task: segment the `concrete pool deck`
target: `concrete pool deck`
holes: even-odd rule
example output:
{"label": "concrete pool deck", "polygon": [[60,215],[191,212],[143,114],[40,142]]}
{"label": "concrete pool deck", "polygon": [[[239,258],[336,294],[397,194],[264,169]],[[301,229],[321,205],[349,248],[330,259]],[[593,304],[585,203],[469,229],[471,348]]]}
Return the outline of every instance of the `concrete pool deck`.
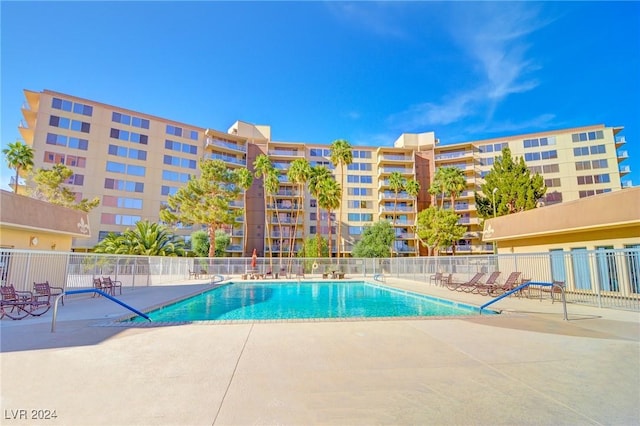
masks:
{"label": "concrete pool deck", "polygon": [[[562,320],[562,305],[548,300],[506,298],[494,306],[506,311],[504,315],[461,318],[310,322],[263,322],[232,324],[202,324],[141,328],[102,326],[128,312],[105,298],[69,297],[59,309],[55,334],[50,332],[52,311],[39,318],[0,321],[0,384],[2,424],[119,425],[215,425],[286,424],[290,425],[451,424],[572,424],[628,425],[640,423],[640,313],[568,304],[569,321]],[[121,299],[141,310],[208,288],[207,284],[125,288]],[[490,299],[406,280],[388,279],[388,285],[480,306]],[[36,419],[55,409],[56,419]]]}

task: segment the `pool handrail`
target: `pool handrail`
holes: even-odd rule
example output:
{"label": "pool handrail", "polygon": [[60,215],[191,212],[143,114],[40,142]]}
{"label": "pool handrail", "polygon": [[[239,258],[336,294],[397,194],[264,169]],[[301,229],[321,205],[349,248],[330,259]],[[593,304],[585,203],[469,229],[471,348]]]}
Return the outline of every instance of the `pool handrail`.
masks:
{"label": "pool handrail", "polygon": [[385,283],[386,281],[384,274],[380,273],[376,274],[373,277],[374,280],[377,281]]}
{"label": "pool handrail", "polygon": [[219,274],[218,274],[211,276],[211,284],[216,284],[221,282],[225,280],[224,276]]}
{"label": "pool handrail", "polygon": [[151,318],[147,315],[130,306],[107,293],[101,290],[95,289],[81,289],[79,290],[71,290],[65,291],[56,297],[54,303],[52,319],[51,332],[55,332],[55,325],[57,314],[58,303],[61,298],[66,295],[76,294],[91,293],[96,293],[105,297],[120,305],[151,322]]}
{"label": "pool handrail", "polygon": [[551,282],[528,281],[512,289],[484,304],[479,308],[480,315],[482,315],[482,310],[488,306],[504,298],[529,286],[534,285],[544,287],[552,287],[552,298],[553,296],[553,292],[556,287],[560,289],[561,295],[561,299],[563,304],[563,308],[564,320],[568,322],[568,317],[566,305],[566,301],[564,285],[557,281]]}

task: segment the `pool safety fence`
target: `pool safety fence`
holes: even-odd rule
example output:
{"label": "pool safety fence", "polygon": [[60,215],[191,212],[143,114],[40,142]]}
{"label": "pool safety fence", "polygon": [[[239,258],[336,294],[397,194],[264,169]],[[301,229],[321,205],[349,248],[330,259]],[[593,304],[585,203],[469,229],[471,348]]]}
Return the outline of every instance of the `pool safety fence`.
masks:
{"label": "pool safety fence", "polygon": [[222,278],[240,279],[250,271],[263,277],[295,279],[327,279],[344,274],[344,278],[373,279],[377,277],[405,279],[431,284],[430,277],[437,272],[453,275],[455,281],[465,281],[478,272],[488,274],[500,270],[502,281],[512,272],[521,272],[522,279],[546,282],[560,281],[565,283],[567,302],[619,309],[640,311],[640,248],[623,249],[581,250],[556,250],[540,253],[457,256],[375,258],[259,258],[255,261],[250,257],[203,258],[137,256],[7,249],[0,249],[0,279],[3,285],[12,283],[17,290],[33,291],[33,282],[45,282],[69,290],[93,287],[93,278],[110,276],[114,280],[122,281],[123,290],[127,288],[201,282],[218,282]]}

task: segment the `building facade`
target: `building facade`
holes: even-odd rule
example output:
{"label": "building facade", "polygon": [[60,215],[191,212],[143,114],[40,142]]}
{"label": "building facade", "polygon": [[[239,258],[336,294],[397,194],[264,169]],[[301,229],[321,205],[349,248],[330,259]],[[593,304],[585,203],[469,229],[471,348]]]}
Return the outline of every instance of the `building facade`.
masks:
{"label": "building facade", "polygon": [[[25,142],[35,149],[35,168],[50,168],[57,163],[64,163],[75,172],[68,183],[80,198],[100,197],[101,205],[88,214],[92,238],[74,240],[73,250],[88,251],[109,232],[120,233],[140,220],[158,221],[161,207],[192,176],[199,175],[198,162],[203,158],[223,160],[230,168],[246,167],[253,172],[253,163],[259,154],[267,154],[280,173],[280,189],[266,200],[261,179],[256,178],[252,187],[232,207],[245,209],[243,221],[227,229],[232,238],[228,256],[249,256],[255,248],[260,256],[287,254],[301,250],[303,239],[320,232],[325,238],[331,229],[333,251],[349,255],[365,228],[380,220],[390,220],[395,230],[394,256],[425,254],[417,242],[414,226],[417,213],[435,201],[427,191],[437,168],[447,166],[460,167],[467,180],[467,187],[453,205],[467,231],[455,250],[461,253],[490,253],[494,248],[482,241],[481,222],[476,213],[474,195],[502,149],[508,146],[514,156],[524,157],[530,169],[543,175],[548,189],[544,204],[549,205],[621,189],[632,184],[621,180],[631,170],[621,163],[629,156],[621,147],[627,142],[619,134],[623,128],[600,125],[462,143],[441,144],[433,133],[403,134],[389,147],[353,146],[353,163],[345,167],[344,173],[330,162],[330,143],[320,144],[271,140],[271,127],[238,121],[225,132],[171,120],[48,90],[37,92],[25,90],[24,119],[19,129]],[[317,208],[316,199],[286,178],[292,161],[304,157],[312,165],[325,165],[339,182],[344,182],[342,209],[329,213]],[[389,186],[389,177],[395,172],[420,183],[420,192],[414,197],[403,191],[396,193]],[[178,228],[175,232],[186,237],[200,226]],[[338,226],[342,239],[337,242]]]}

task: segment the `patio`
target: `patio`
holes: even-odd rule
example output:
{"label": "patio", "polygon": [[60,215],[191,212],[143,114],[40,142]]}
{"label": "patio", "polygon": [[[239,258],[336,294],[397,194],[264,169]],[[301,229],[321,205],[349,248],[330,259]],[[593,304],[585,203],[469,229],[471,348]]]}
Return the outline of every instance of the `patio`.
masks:
{"label": "patio", "polygon": [[[32,410],[55,410],[57,417],[46,423],[72,425],[161,424],[171,425],[328,424],[635,424],[640,418],[637,396],[640,389],[640,315],[636,313],[569,304],[569,322],[562,320],[562,305],[548,301],[508,298],[495,306],[506,311],[504,315],[448,319],[282,322],[195,325],[134,328],[103,326],[107,322],[126,314],[123,308],[103,298],[70,297],[59,310],[56,332],[51,334],[51,315],[19,321],[1,320],[2,413],[8,425],[24,413],[32,424]],[[191,283],[187,285],[125,288],[122,300],[142,310],[206,288],[207,284]],[[416,282],[391,278],[386,284],[480,306],[487,298]]]}

